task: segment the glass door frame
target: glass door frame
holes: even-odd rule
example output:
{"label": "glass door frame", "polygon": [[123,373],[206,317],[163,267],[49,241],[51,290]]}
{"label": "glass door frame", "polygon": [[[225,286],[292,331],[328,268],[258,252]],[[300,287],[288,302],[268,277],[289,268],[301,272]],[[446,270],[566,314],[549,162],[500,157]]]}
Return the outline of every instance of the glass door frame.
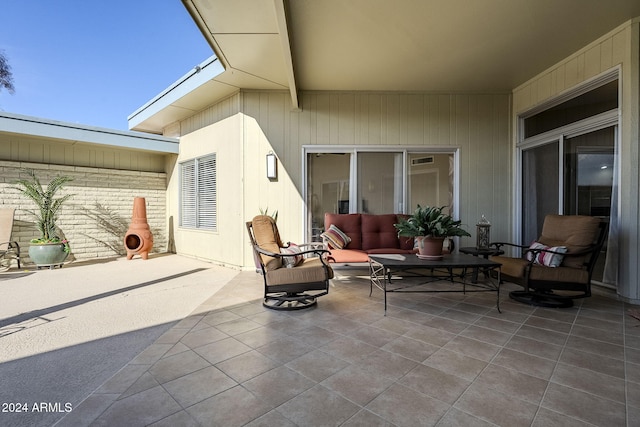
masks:
{"label": "glass door frame", "polygon": [[[563,165],[564,151],[564,139],[578,136],[609,127],[615,127],[614,134],[615,153],[619,155],[620,151],[620,131],[622,124],[622,108],[621,67],[617,66],[571,89],[566,91],[557,96],[526,111],[517,114],[515,158],[513,197],[514,203],[514,216],[512,233],[515,243],[522,244],[521,232],[523,228],[522,218],[523,214],[522,174],[523,170],[523,151],[547,144],[557,142],[559,149],[559,176],[558,191],[559,197],[558,206],[560,215],[564,207],[563,193],[564,177]],[[570,99],[590,91],[617,79],[618,83],[618,108],[539,134],[525,139],[525,119],[562,103]],[[618,186],[618,205],[620,202],[620,186]],[[618,168],[618,182],[620,182],[620,168]],[[618,214],[617,220],[620,221],[620,208]]]}
{"label": "glass door frame", "polygon": [[402,153],[403,174],[402,179],[402,195],[401,199],[402,209],[399,210],[403,213],[409,213],[407,204],[408,196],[408,175],[407,166],[409,154],[448,154],[453,156],[453,206],[452,217],[459,218],[460,180],[460,148],[448,146],[422,146],[404,145],[392,146],[388,145],[382,146],[358,145],[302,145],[302,152],[302,219],[302,234],[306,240],[311,236],[311,230],[308,201],[308,186],[309,174],[307,159],[309,154],[324,153],[350,153],[350,170],[349,187],[355,191],[350,191],[349,213],[356,213],[358,208],[356,191],[357,177],[358,153],[376,152],[385,153]]}
{"label": "glass door frame", "polygon": [[[610,127],[614,127],[615,139],[615,153],[619,153],[619,137],[620,119],[618,111],[610,111],[552,131],[526,140],[516,146],[516,173],[514,191],[515,208],[516,208],[514,223],[514,235],[517,244],[522,244],[521,238],[523,207],[523,196],[522,191],[523,179],[522,175],[523,169],[523,152],[543,145],[557,143],[559,152],[558,163],[559,176],[558,183],[558,214],[562,214],[564,210],[564,169],[563,165],[564,153],[564,145],[565,139],[583,135],[599,130]],[[620,170],[616,173],[620,174]]]}

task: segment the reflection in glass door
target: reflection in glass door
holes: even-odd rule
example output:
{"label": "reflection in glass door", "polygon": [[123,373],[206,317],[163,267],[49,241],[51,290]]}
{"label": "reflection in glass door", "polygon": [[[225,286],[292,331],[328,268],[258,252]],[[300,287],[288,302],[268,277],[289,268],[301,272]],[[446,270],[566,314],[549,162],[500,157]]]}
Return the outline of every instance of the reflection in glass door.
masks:
{"label": "reflection in glass door", "polygon": [[307,210],[305,226],[306,236],[316,242],[323,231],[325,213],[357,213],[380,214],[405,213],[413,212],[418,204],[433,206],[449,206],[449,214],[455,215],[454,203],[455,161],[455,152],[428,153],[424,152],[411,152],[406,149],[393,149],[374,151],[368,147],[362,149],[354,148],[347,152],[314,151],[306,153],[306,183],[305,194]]}
{"label": "reflection in glass door", "polygon": [[402,203],[403,197],[403,167],[402,162],[403,154],[394,152],[364,152],[357,155],[358,162],[357,199],[359,206],[357,211],[362,213],[377,214],[401,213],[403,209]]}
{"label": "reflection in glass door", "polygon": [[[571,138],[565,139],[564,150],[564,181],[564,214],[596,216],[609,223],[611,214],[614,176],[615,128],[611,127]],[[598,258],[592,279],[602,282],[607,254],[607,244]]]}
{"label": "reflection in glass door", "polygon": [[410,213],[414,211],[418,205],[423,206],[448,206],[447,214],[454,215],[454,197],[453,193],[454,185],[454,155],[448,153],[436,154],[412,153],[408,155],[408,206],[406,211]]}
{"label": "reflection in glass door", "polygon": [[318,241],[324,225],[324,213],[350,213],[350,163],[351,155],[347,153],[309,153],[307,157],[308,178],[307,189],[307,202],[311,223],[311,238]]}
{"label": "reflection in glass door", "polygon": [[[526,246],[536,239],[541,233],[544,217],[548,214],[581,215],[596,216],[607,222],[611,221],[612,198],[615,194],[614,184],[615,126],[564,139],[562,147],[563,161],[560,165],[560,145],[558,141],[524,150],[522,154],[522,241]],[[602,283],[605,263],[607,259],[607,246],[605,245],[593,274],[593,279]]]}
{"label": "reflection in glass door", "polygon": [[528,245],[539,237],[546,214],[556,214],[560,212],[559,205],[559,164],[558,141],[522,151],[522,240],[523,244]]}

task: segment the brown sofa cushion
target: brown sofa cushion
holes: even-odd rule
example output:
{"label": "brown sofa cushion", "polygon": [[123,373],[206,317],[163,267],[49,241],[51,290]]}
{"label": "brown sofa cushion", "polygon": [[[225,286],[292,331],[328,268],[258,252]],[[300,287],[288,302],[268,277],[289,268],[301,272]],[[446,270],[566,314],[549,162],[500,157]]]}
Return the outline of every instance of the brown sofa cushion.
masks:
{"label": "brown sofa cushion", "polygon": [[416,250],[412,249],[408,250],[409,249],[393,248],[379,248],[375,249],[367,250],[367,254],[375,255],[376,254],[413,254],[417,253],[417,248]]}
{"label": "brown sofa cushion", "polygon": [[[569,216],[557,215],[547,215],[545,219],[541,236],[538,241],[549,246],[566,246],[569,254],[587,249],[596,241],[598,234],[600,221],[597,217],[574,215]],[[587,256],[581,256],[577,257],[569,256],[565,256],[562,265],[566,267],[582,268]]]}
{"label": "brown sofa cushion", "polygon": [[351,242],[347,245],[346,249],[362,249],[361,214],[339,214],[325,213],[325,221],[324,219],[325,230],[329,229],[330,225],[332,224],[336,225],[339,229],[351,238]]}
{"label": "brown sofa cushion", "polygon": [[368,214],[362,214],[361,218],[362,234],[362,249],[366,251],[379,248],[399,248],[399,243],[397,231],[394,225],[397,221],[397,216],[393,214],[372,215]]}
{"label": "brown sofa cushion", "polygon": [[353,240],[343,249],[331,249],[331,257],[333,262],[340,263],[368,263],[368,253],[376,254],[395,253],[403,254],[416,252],[413,238],[398,237],[397,230],[394,226],[400,219],[409,217],[409,215],[397,214],[382,214],[378,215],[368,214],[339,214],[325,213],[325,229],[328,229],[331,225],[335,225]]}
{"label": "brown sofa cushion", "polygon": [[368,257],[367,253],[361,250],[353,250],[349,249],[335,250],[332,249],[330,252],[330,257],[332,262],[339,263],[364,263],[368,262]]}

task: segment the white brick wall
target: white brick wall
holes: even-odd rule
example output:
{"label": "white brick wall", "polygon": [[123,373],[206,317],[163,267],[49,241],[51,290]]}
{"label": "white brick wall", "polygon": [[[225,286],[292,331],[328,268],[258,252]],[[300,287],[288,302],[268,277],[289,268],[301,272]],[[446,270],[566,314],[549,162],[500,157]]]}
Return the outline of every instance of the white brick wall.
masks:
{"label": "white brick wall", "polygon": [[147,205],[147,219],[153,233],[154,241],[153,252],[165,252],[167,247],[166,222],[166,173],[158,173],[56,165],[35,164],[22,162],[0,161],[0,207],[11,207],[16,209],[12,238],[20,243],[22,260],[29,263],[28,254],[29,241],[40,236],[32,217],[27,211],[33,209],[35,205],[14,188],[16,179],[27,177],[19,172],[21,168],[33,169],[44,187],[55,176],[60,174],[69,176],[73,178],[59,194],[74,194],[60,211],[57,224],[71,244],[71,255],[78,260],[111,257],[125,253],[123,241],[124,235],[116,235],[100,228],[96,219],[87,214],[87,210],[94,211],[98,203],[104,208],[103,213],[112,215],[109,224],[123,223],[126,231],[131,219],[134,197],[144,197]]}

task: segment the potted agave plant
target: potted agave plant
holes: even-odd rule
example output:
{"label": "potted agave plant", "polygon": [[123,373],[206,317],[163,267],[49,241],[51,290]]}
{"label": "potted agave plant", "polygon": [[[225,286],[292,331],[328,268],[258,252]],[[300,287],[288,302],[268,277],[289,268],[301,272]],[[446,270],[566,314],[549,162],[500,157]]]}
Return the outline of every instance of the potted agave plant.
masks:
{"label": "potted agave plant", "polygon": [[56,198],[58,191],[64,187],[66,183],[72,181],[71,177],[60,175],[53,178],[44,189],[33,170],[28,169],[23,171],[30,177],[16,181],[17,189],[27,198],[35,202],[37,209],[28,211],[35,219],[37,227],[41,236],[30,241],[29,256],[38,267],[48,267],[52,269],[56,266],[60,267],[70,252],[70,246],[67,240],[59,236],[58,228],[56,222],[60,208],[73,195],[69,194]]}
{"label": "potted agave plant", "polygon": [[413,237],[416,239],[420,255],[427,257],[438,257],[442,256],[443,243],[445,238],[457,236],[465,236],[470,237],[470,234],[462,228],[461,221],[454,219],[449,215],[442,212],[446,206],[438,207],[421,207],[419,204],[412,215],[405,219],[401,219],[399,223],[394,225],[397,230],[399,236],[408,237]]}

